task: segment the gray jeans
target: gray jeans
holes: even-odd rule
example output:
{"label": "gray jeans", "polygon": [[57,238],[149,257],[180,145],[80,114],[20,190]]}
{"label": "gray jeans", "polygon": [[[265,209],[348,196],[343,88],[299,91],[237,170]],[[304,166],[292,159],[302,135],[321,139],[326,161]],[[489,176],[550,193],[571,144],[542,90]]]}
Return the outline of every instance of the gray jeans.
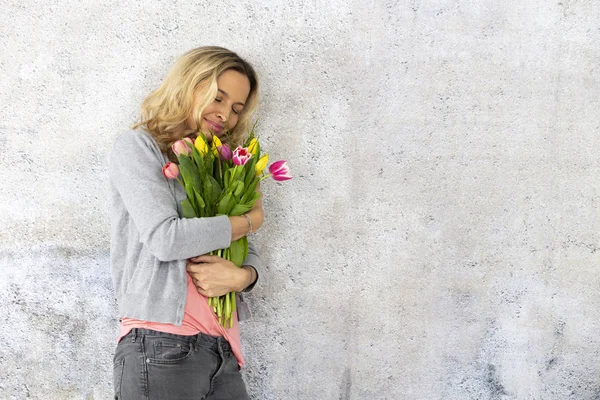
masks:
{"label": "gray jeans", "polygon": [[120,340],[115,351],[113,377],[114,399],[124,400],[143,399],[154,400],[187,399],[202,400],[249,399],[237,362],[227,341],[222,337],[215,337],[200,333],[193,336],[184,336],[143,329],[135,328]]}

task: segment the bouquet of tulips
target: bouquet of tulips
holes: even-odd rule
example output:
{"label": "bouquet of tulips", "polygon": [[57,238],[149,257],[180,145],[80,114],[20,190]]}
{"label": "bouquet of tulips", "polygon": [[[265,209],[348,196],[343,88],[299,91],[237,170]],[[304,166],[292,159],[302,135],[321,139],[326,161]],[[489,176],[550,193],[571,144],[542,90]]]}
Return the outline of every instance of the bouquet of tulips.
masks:
{"label": "bouquet of tulips", "polygon": [[[239,216],[251,210],[260,196],[256,190],[258,183],[269,177],[279,182],[293,178],[289,174],[289,169],[285,160],[278,161],[269,166],[269,174],[265,175],[263,172],[268,162],[268,154],[261,155],[260,144],[255,136],[253,128],[243,145],[232,151],[227,143],[223,143],[214,133],[210,149],[205,135],[200,131],[196,139],[185,138],[174,143],[172,149],[179,163],[168,162],[163,168],[163,175],[169,179],[177,179],[186,191],[187,198],[181,202],[184,218],[190,218],[219,216],[217,215]],[[235,293],[231,292],[222,296],[209,298],[208,303],[216,314],[221,325],[225,327],[233,327],[232,313],[236,311]],[[247,236],[232,242],[229,248],[212,251],[210,255],[217,255],[226,259],[240,268],[248,253],[248,245]]]}

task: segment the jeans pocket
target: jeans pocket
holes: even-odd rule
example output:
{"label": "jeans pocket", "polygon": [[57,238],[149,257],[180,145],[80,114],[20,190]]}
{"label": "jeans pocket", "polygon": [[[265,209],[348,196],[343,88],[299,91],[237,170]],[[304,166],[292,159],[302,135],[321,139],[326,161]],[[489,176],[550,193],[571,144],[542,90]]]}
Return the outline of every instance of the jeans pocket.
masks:
{"label": "jeans pocket", "polygon": [[238,363],[237,359],[233,353],[234,352],[227,352],[225,358],[226,356],[226,362],[232,364],[237,372],[241,371],[241,368]]}
{"label": "jeans pocket", "polygon": [[124,369],[124,365],[125,359],[123,358],[120,360],[114,362],[113,369],[113,381],[114,395],[114,399],[117,400],[121,399],[121,390],[122,378]]}
{"label": "jeans pocket", "polygon": [[[176,364],[181,362],[188,358],[193,351],[193,347],[185,341],[172,338],[166,338],[162,337],[150,338],[147,335],[146,339],[147,341],[146,348],[148,358],[147,362],[152,364]],[[148,352],[150,343],[152,343],[152,353]]]}

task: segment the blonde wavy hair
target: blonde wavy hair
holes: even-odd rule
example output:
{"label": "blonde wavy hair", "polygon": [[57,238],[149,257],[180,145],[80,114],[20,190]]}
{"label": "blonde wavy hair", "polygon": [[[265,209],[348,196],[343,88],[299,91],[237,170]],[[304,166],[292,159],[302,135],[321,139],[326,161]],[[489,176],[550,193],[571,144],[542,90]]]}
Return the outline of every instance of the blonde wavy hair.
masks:
{"label": "blonde wavy hair", "polygon": [[[191,114],[199,127],[202,111],[215,100],[218,92],[217,79],[224,71],[233,70],[240,72],[248,78],[250,83],[250,92],[235,127],[229,133],[230,145],[235,146],[242,144],[252,124],[252,120],[258,104],[258,78],[252,66],[235,53],[222,47],[212,46],[206,46],[193,49],[187,52],[180,57],[169,71],[160,87],[146,98],[142,103],[139,121],[133,125],[132,130],[141,127],[154,137],[162,151],[168,155],[171,160],[176,160],[171,148],[174,142],[195,132],[187,126],[186,120]],[[197,106],[193,107],[195,95],[201,96]]]}

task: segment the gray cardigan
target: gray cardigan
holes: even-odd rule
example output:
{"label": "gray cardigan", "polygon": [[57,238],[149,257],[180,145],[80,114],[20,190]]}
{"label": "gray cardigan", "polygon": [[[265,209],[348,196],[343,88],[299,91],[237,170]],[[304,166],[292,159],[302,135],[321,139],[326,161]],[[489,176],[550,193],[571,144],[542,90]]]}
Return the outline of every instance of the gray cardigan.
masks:
{"label": "gray cardigan", "polygon": [[[112,275],[120,316],[163,323],[182,325],[187,292],[186,259],[230,246],[232,230],[228,216],[182,219],[181,201],[187,196],[177,180],[167,180],[162,173],[162,168],[169,160],[160,150],[154,138],[142,130],[131,130],[120,135],[115,141],[111,152],[109,169],[111,201],[111,259]],[[258,271],[260,267],[260,259],[255,246],[249,242],[249,253],[243,264],[252,266]]]}

